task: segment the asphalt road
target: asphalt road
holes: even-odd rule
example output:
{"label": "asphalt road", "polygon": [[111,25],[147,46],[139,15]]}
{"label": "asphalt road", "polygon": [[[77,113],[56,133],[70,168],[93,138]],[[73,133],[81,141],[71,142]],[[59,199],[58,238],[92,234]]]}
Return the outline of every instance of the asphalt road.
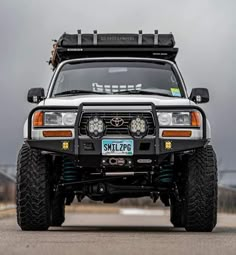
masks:
{"label": "asphalt road", "polygon": [[219,222],[217,227],[213,233],[188,233],[181,229],[174,229],[169,222],[169,216],[158,212],[145,215],[139,212],[124,212],[124,214],[67,214],[67,219],[62,228],[52,228],[46,232],[24,232],[20,230],[16,223],[15,217],[0,219],[0,254],[3,255],[15,254],[20,255],[55,254],[60,255],[85,254],[104,255],[127,254],[131,255],[148,254],[178,254],[185,255],[200,254],[198,255],[207,254],[222,255],[236,254],[236,215],[231,215],[221,214],[219,217]]}

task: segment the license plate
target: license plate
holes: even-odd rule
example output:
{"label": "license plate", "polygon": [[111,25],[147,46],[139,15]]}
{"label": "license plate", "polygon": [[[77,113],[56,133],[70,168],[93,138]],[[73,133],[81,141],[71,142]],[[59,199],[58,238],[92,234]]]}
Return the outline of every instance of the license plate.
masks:
{"label": "license plate", "polygon": [[132,156],[133,154],[133,140],[102,140],[102,155],[111,156]]}

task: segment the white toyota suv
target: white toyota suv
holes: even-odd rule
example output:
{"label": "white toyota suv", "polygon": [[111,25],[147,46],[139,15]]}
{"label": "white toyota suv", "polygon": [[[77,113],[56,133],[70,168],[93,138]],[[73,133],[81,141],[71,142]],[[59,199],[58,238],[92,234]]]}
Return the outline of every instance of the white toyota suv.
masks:
{"label": "white toyota suv", "polygon": [[174,227],[183,227],[188,231],[212,231],[216,224],[217,212],[217,172],[216,155],[210,143],[210,127],[204,111],[196,104],[209,102],[208,90],[203,88],[194,88],[189,97],[183,80],[175,61],[178,50],[175,46],[173,34],[144,34],[140,31],[136,34],[98,34],[95,30],[94,34],[82,34],[79,30],[77,34],[63,34],[54,45],[50,62],[55,70],[46,96],[42,88],[29,89],[27,101],[39,104],[30,113],[24,128],[24,143],[19,153],[17,169],[17,221],[22,230],[46,230],[51,226],[61,226],[65,218],[65,205],[70,205],[76,196],[80,203],[85,197],[106,203],[114,203],[124,198],[150,197],[154,202],[159,198],[171,211],[171,221]]}

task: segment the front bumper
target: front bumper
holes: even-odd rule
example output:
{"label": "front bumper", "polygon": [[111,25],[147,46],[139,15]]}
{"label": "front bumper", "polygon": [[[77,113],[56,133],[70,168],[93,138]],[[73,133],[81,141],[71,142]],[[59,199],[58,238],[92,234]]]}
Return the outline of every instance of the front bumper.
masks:
{"label": "front bumper", "polygon": [[[74,107],[43,106],[37,107],[31,111],[28,120],[28,138],[26,141],[30,147],[50,152],[77,156],[102,156],[102,139],[116,139],[113,137],[104,137],[100,139],[92,139],[87,136],[79,136],[78,127],[80,122],[84,107],[89,106],[96,106],[97,108],[107,106],[123,106],[131,107],[138,106],[140,107],[145,106],[149,106],[153,115],[154,124],[157,131],[155,136],[148,135],[141,139],[136,139],[130,136],[128,139],[134,139],[134,156],[146,156],[144,155],[156,156],[169,153],[187,151],[205,146],[208,142],[206,135],[206,117],[204,112],[200,107],[196,106],[156,106],[152,103],[85,103],[76,108]],[[159,137],[159,126],[156,112],[159,110],[196,110],[200,112],[202,116],[202,139],[163,139]],[[34,112],[40,110],[76,110],[78,113],[74,128],[74,139],[50,139],[40,140],[32,139],[32,117]],[[119,136],[117,139],[127,139],[127,136],[123,138]]]}
{"label": "front bumper", "polygon": [[[75,155],[87,156],[85,155],[93,156],[97,156],[102,155],[101,140],[82,139],[78,142],[78,146],[75,152],[75,140],[67,140],[59,139],[57,140],[26,140],[26,143],[32,148],[39,149],[45,151],[58,153],[63,154]],[[207,139],[194,140],[172,139],[159,139],[159,143],[155,145],[155,139],[146,139],[142,140],[137,140],[139,141],[134,140],[134,155],[138,155],[142,156],[147,155],[154,155],[152,156],[159,155],[169,153],[177,152],[186,151],[198,148],[203,147],[208,143]],[[92,144],[93,150],[88,150],[84,148],[88,143]],[[142,144],[145,144],[146,149],[140,149],[142,146]],[[68,148],[64,146],[65,143],[68,144]]]}

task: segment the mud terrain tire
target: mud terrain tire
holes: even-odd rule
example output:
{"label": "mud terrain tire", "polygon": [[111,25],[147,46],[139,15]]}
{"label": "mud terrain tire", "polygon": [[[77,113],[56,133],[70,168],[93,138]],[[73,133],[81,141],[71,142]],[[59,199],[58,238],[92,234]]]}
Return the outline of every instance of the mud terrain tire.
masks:
{"label": "mud terrain tire", "polygon": [[21,149],[18,156],[17,167],[17,189],[16,193],[17,213],[17,221],[22,230],[47,230],[50,224],[50,199],[49,176],[47,164],[45,155],[42,155],[39,150],[31,149],[25,144],[24,144]]}
{"label": "mud terrain tire", "polygon": [[215,226],[217,221],[217,166],[216,155],[211,145],[209,145],[204,148],[197,149],[193,155],[188,158],[187,167],[187,179],[185,191],[185,228],[187,231],[206,232],[211,232]]}

